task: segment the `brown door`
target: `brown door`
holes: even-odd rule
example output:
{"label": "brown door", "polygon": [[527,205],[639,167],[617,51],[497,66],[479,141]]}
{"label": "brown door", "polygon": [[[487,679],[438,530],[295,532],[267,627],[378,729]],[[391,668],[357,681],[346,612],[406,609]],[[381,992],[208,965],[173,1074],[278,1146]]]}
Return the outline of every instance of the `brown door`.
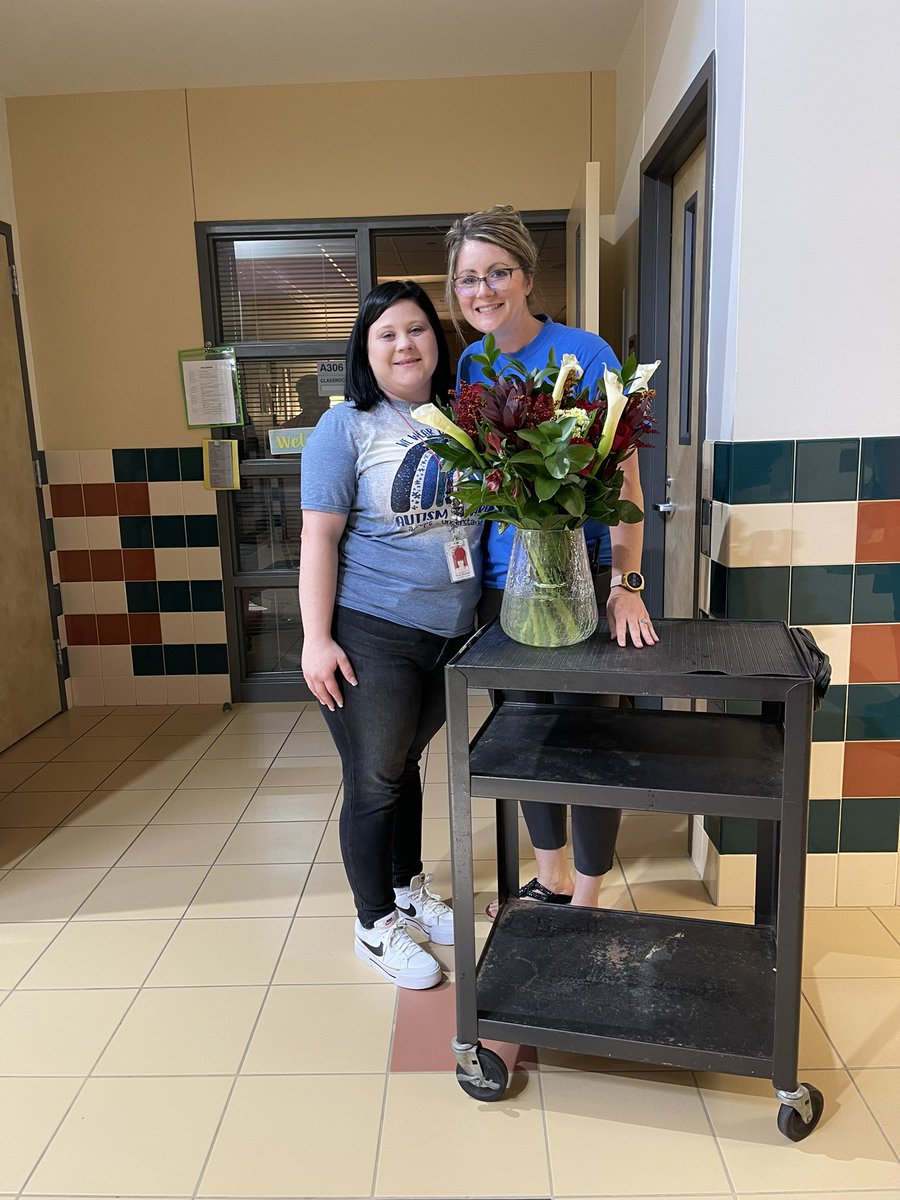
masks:
{"label": "brown door", "polygon": [[0,225],[0,429],[0,546],[2,550],[2,584],[0,588],[0,751],[13,743],[60,711],[61,703],[54,624],[51,613],[42,521],[33,463],[36,458],[13,290],[10,284],[12,259],[9,227]]}

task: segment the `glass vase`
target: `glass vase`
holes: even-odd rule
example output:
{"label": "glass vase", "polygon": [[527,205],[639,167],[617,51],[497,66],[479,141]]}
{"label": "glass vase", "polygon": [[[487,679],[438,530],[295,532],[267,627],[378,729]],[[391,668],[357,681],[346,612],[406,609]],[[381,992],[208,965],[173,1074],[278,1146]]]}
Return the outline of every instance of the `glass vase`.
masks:
{"label": "glass vase", "polygon": [[501,627],[510,639],[529,645],[551,647],[571,645],[587,639],[595,630],[598,622],[598,611],[583,529],[569,530],[525,530],[516,528],[500,615]]}

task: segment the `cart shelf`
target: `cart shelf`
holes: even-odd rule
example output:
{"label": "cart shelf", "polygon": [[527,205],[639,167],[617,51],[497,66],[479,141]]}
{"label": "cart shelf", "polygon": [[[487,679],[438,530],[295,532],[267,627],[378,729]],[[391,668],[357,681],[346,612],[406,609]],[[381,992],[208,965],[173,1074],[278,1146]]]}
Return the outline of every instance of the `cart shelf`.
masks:
{"label": "cart shelf", "polygon": [[556,800],[562,803],[596,803],[621,807],[778,819],[781,810],[784,744],[781,723],[754,717],[675,711],[656,711],[506,703],[497,708],[473,741],[470,754],[471,794],[517,800]]}

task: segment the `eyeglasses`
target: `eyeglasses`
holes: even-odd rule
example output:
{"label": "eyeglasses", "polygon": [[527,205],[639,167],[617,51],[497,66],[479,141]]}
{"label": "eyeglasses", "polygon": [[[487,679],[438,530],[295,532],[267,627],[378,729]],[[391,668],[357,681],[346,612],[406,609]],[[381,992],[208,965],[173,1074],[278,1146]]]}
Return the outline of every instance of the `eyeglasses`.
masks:
{"label": "eyeglasses", "polygon": [[504,267],[491,270],[487,275],[479,276],[469,273],[454,277],[452,281],[454,289],[458,294],[465,296],[472,296],[476,294],[481,283],[485,282],[490,290],[500,293],[508,289],[513,272],[526,269],[519,267]]}

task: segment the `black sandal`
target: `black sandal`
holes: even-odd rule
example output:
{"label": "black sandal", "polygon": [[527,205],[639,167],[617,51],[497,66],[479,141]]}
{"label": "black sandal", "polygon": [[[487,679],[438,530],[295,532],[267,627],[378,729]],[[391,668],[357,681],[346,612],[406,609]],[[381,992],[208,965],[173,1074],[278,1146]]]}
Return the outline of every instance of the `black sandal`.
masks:
{"label": "black sandal", "polygon": [[[530,882],[519,888],[517,894],[518,898],[530,899],[539,902],[558,905],[565,905],[570,904],[572,899],[570,895],[552,892],[541,884],[537,878],[533,878]],[[492,900],[485,910],[486,914],[491,920],[495,919],[499,911],[499,900]]]}

